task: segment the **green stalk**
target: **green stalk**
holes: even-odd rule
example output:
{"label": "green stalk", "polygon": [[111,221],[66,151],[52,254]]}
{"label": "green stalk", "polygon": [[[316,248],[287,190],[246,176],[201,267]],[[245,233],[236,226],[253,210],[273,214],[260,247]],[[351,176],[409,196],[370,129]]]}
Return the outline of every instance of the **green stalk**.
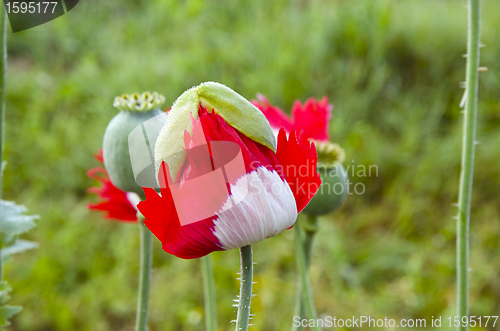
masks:
{"label": "green stalk", "polygon": [[[469,310],[469,233],[471,200],[473,181],[477,109],[478,91],[478,74],[480,54],[480,0],[469,0],[468,7],[468,32],[467,53],[466,76],[466,99],[463,129],[462,154],[459,195],[459,212],[457,226],[457,316],[468,316]],[[457,329],[463,331],[468,330],[468,326],[459,326]]]}
{"label": "green stalk", "polygon": [[[302,236],[296,232],[295,237],[295,241],[300,241],[297,244],[301,245],[304,253],[306,268],[307,273],[310,265],[310,263],[312,246],[314,238],[319,226],[318,219],[316,216],[311,216],[306,214],[305,216],[306,218],[304,224],[304,229],[305,230],[301,231]],[[300,316],[301,319],[305,317],[305,307],[303,297],[304,296],[301,283],[300,281],[297,286],[297,293],[295,307],[295,311],[294,316]],[[292,326],[292,331],[298,331],[303,330],[303,326],[297,326],[299,327]]]}
{"label": "green stalk", "polygon": [[[295,240],[296,248],[297,265],[299,273],[300,279],[300,288],[298,289],[302,291],[302,299],[304,303],[305,311],[309,319],[318,319],[316,311],[312,297],[312,291],[310,285],[309,277],[307,269],[307,263],[306,254],[304,250],[304,240],[302,237],[302,228],[300,222],[296,222],[294,226],[296,236],[300,240]],[[315,327],[312,329],[320,331],[322,329],[319,327]]]}
{"label": "green stalk", "polygon": [[241,283],[238,304],[238,309],[236,323],[236,331],[248,331],[251,303],[252,294],[253,276],[253,262],[252,249],[251,244],[240,248],[240,254],[241,270],[240,279]]}
{"label": "green stalk", "polygon": [[303,223],[302,223],[304,235],[304,240],[303,244],[305,257],[306,261],[306,266],[309,267],[310,263],[312,246],[314,238],[319,228],[319,224],[318,217],[316,216],[305,215],[306,217]]}
{"label": "green stalk", "polygon": [[138,298],[135,331],[146,331],[147,329],[148,310],[151,274],[152,260],[152,236],[150,231],[144,224],[141,217],[139,220],[140,235],[141,239],[140,256],[140,270],[138,292]]}
{"label": "green stalk", "polygon": [[[0,44],[0,62],[1,60],[0,69],[0,137],[0,200],[2,196],[3,180],[4,161],[5,131],[4,133],[5,125],[5,78],[7,55],[7,22],[6,11],[3,5],[1,9],[0,36],[1,39]],[[0,254],[0,281],[3,280],[3,262]],[[0,243],[0,250],[2,247],[4,243]]]}
{"label": "green stalk", "polygon": [[210,254],[206,256],[201,258],[202,269],[203,285],[204,293],[205,323],[207,331],[217,331],[217,321],[216,304],[215,287],[214,272],[212,258]]}

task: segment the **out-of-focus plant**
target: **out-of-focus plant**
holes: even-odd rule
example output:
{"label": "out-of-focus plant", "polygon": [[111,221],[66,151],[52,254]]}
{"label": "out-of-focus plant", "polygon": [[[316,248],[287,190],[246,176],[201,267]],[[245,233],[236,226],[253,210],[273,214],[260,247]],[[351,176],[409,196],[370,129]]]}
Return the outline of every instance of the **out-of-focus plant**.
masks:
{"label": "out-of-focus plant", "polygon": [[141,241],[140,256],[140,263],[136,325],[136,331],[145,331],[147,327],[152,259],[152,240],[150,231],[144,225],[142,215],[137,211],[136,206],[144,195],[142,188],[136,182],[132,167],[129,149],[129,135],[134,129],[145,121],[162,114],[160,108],[165,101],[165,97],[157,93],[143,92],[145,93],[124,94],[115,98],[113,105],[120,111],[109,123],[104,134],[102,151],[95,157],[104,164],[105,168],[100,167],[89,170],[88,176],[99,181],[102,187],[94,187],[89,189],[89,193],[95,193],[102,199],[98,203],[89,205],[90,209],[106,211],[106,217],[126,222],[135,221],[139,224]]}
{"label": "out-of-focus plant", "polygon": [[[317,193],[303,210],[304,217],[301,222],[296,224],[295,236],[297,259],[300,281],[298,288],[295,316],[304,317],[304,312],[312,319],[317,319],[317,315],[312,298],[312,292],[310,288],[308,272],[310,261],[313,239],[319,227],[318,216],[327,214],[336,210],[340,207],[346,198],[348,189],[348,181],[347,174],[342,164],[345,159],[344,150],[337,144],[331,143],[328,132],[329,122],[332,116],[333,105],[328,103],[326,96],[320,100],[309,98],[303,105],[298,99],[294,102],[291,112],[291,118],[279,108],[272,105],[264,95],[259,94],[253,104],[261,110],[269,121],[272,128],[276,130],[283,128],[288,131],[295,130],[303,130],[306,137],[316,145],[318,156],[317,170],[320,175],[322,182]],[[303,327],[292,327],[297,330]]]}
{"label": "out-of-focus plant", "polygon": [[12,289],[8,282],[4,280],[3,269],[3,264],[5,260],[13,254],[36,248],[37,244],[33,242],[24,240],[18,238],[19,236],[35,227],[34,220],[39,217],[36,215],[25,215],[27,209],[22,205],[17,205],[15,202],[2,200],[3,175],[6,164],[4,160],[5,114],[5,76],[7,53],[6,36],[6,22],[7,20],[5,8],[1,7],[0,38],[0,131],[0,250],[0,330],[5,330],[4,327],[10,325],[10,318],[22,310],[21,306],[12,306],[8,305],[9,295]]}
{"label": "out-of-focus plant", "polygon": [[38,247],[37,243],[17,238],[22,234],[30,230],[35,227],[34,219],[38,219],[38,215],[25,215],[27,209],[22,205],[17,205],[11,201],[0,200],[0,245],[1,249],[0,254],[0,331],[5,326],[10,325],[9,319],[23,308],[19,306],[12,306],[5,304],[9,299],[9,295],[11,288],[7,281],[3,280],[3,264],[6,259],[12,255],[18,253]]}
{"label": "out-of-focus plant", "polygon": [[[146,200],[138,204],[138,208],[145,217],[145,224],[161,242],[165,251],[178,257],[186,259],[200,258],[214,251],[240,248],[241,284],[237,307],[236,330],[247,331],[249,324],[252,293],[253,268],[252,244],[276,235],[293,226],[299,213],[319,189],[320,179],[316,169],[317,156],[315,148],[302,133],[297,135],[294,129],[287,135],[284,129],[279,132],[277,141],[265,116],[247,100],[228,87],[217,83],[209,82],[192,88],[182,94],[173,105],[168,118],[158,137],[155,149],[155,159],[161,191],[161,197],[151,188],[145,188]],[[306,174],[293,171],[302,167],[307,169]],[[310,187],[310,190],[300,190],[302,186]]]}

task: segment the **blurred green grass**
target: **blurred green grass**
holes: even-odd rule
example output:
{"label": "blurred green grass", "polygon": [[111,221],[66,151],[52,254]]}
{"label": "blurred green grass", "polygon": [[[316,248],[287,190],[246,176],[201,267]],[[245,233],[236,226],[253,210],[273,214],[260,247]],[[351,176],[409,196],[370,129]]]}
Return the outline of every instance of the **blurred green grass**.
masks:
{"label": "blurred green grass", "polygon": [[[104,1],[86,0],[64,17],[33,29],[8,36],[9,57],[7,79],[7,161],[4,198],[28,205],[31,212],[42,215],[37,228],[27,237],[40,243],[40,249],[17,256],[6,267],[6,276],[14,286],[12,303],[24,305],[24,311],[15,318],[12,330],[134,330],[139,241],[137,226],[107,221],[86,209],[86,189],[93,184],[84,173],[98,163],[91,157],[100,147],[105,126],[117,111],[111,106],[114,96],[125,92],[158,91],[166,96],[168,104],[188,88],[208,79],[226,84],[250,99],[260,92],[287,111],[295,99],[328,96],[335,106],[330,135],[347,150],[346,166],[377,165],[378,177],[351,176],[351,182],[365,184],[365,194],[349,196],[342,210],[323,218],[313,255],[311,275],[318,312],[344,318],[363,315],[394,318],[425,318],[454,315],[455,208],[451,204],[457,200],[462,118],[458,105],[463,93],[459,83],[465,76],[466,1],[409,0],[405,1],[248,0],[238,1]],[[500,114],[498,65],[500,20],[500,2],[483,0],[482,64],[490,70],[481,74],[477,154],[471,230],[471,316],[495,315],[500,309],[499,207],[500,167]],[[150,323],[151,330],[203,330],[203,300],[199,261],[186,261],[167,255],[156,241]],[[292,231],[255,245],[256,297],[252,304],[255,330],[288,330],[292,323],[295,292],[295,271]],[[231,305],[237,293],[238,251],[215,252],[219,330],[231,330],[236,311]]]}

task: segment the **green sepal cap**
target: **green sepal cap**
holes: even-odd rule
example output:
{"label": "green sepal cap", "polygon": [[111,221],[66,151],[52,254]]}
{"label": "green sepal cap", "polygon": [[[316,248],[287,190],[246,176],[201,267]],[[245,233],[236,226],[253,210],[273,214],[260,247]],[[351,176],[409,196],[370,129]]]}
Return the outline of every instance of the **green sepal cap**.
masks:
{"label": "green sepal cap", "polygon": [[171,175],[174,179],[177,173],[185,159],[186,155],[183,136],[186,129],[191,135],[191,117],[198,120],[198,110],[199,105],[206,107],[209,112],[213,111],[220,116],[230,125],[249,138],[269,148],[276,152],[276,140],[268,121],[260,110],[239,94],[228,87],[216,82],[206,82],[185,91],[174,103],[169,113],[169,118],[160,133],[155,146],[155,163],[157,171],[163,160],[169,165]]}

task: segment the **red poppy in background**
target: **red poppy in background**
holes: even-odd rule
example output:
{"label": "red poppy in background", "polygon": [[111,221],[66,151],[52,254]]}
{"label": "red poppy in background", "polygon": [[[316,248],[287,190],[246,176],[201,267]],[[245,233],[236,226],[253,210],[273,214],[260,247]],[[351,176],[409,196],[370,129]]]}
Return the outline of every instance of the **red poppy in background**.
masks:
{"label": "red poppy in background", "polygon": [[332,116],[333,105],[328,103],[328,97],[323,97],[320,101],[310,97],[303,105],[298,99],[294,103],[291,112],[291,117],[278,107],[271,105],[266,97],[261,94],[257,94],[257,100],[251,100],[252,104],[261,110],[268,120],[273,130],[276,131],[283,127],[287,132],[291,132],[294,128],[298,132],[303,128],[305,136],[309,139],[320,141],[329,141],[328,127]]}
{"label": "red poppy in background", "polygon": [[[99,181],[100,185],[97,187],[92,187],[87,190],[88,193],[95,194],[101,199],[96,203],[89,203],[88,208],[92,210],[97,210],[105,212],[105,218],[110,219],[127,222],[132,222],[137,221],[137,209],[135,207],[140,200],[137,194],[130,192],[126,192],[119,189],[113,185],[109,178],[105,168],[101,166],[90,169],[87,173],[87,176],[95,180]],[[103,165],[102,148],[94,157]]]}

